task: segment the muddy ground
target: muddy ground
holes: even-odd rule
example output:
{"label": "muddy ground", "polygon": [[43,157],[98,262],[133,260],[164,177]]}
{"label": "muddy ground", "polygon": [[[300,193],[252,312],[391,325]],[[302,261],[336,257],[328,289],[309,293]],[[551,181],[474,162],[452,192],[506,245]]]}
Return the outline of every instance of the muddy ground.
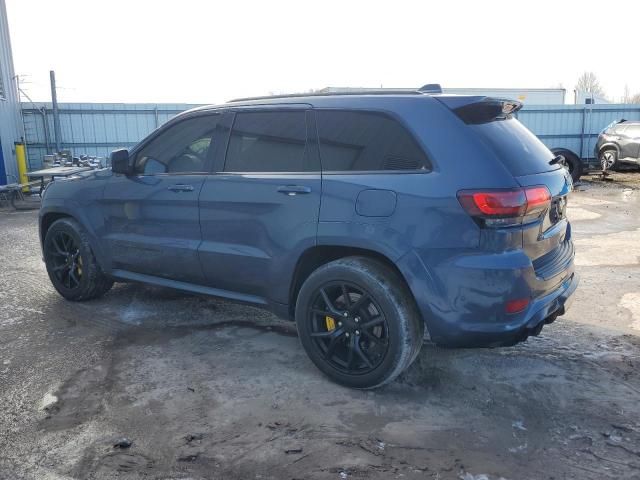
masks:
{"label": "muddy ground", "polygon": [[[326,380],[305,356],[293,326],[257,309],[168,290],[132,284],[119,284],[101,300],[78,304],[66,302],[52,289],[39,256],[35,212],[0,211],[0,479],[366,479],[640,479],[640,182],[633,180],[613,184],[588,177],[571,197],[569,214],[577,249],[577,267],[582,279],[572,309],[538,336],[512,349],[448,350],[425,345],[416,363],[398,380],[383,389],[364,393],[340,387]],[[127,448],[113,447],[124,437],[133,443]]]}

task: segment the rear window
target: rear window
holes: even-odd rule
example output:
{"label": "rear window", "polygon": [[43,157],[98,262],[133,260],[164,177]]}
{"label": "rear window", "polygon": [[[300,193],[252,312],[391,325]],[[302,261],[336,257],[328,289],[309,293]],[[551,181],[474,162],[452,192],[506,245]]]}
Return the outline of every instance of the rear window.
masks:
{"label": "rear window", "polygon": [[545,172],[562,168],[559,164],[552,165],[548,163],[554,158],[554,154],[532,133],[515,118],[503,119],[480,124],[469,125],[496,154],[513,176],[520,176]]}

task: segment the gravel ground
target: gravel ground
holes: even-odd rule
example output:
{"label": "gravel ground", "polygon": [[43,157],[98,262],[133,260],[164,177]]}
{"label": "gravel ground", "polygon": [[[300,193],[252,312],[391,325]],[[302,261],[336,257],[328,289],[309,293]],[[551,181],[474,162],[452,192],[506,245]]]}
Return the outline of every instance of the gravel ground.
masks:
{"label": "gravel ground", "polygon": [[450,350],[425,345],[416,363],[396,382],[372,393],[345,389],[326,380],[306,357],[296,337],[295,327],[259,310],[218,300],[135,284],[119,284],[101,300],[78,304],[66,302],[51,287],[39,255],[35,212],[0,211],[0,479],[100,479],[115,478],[210,479],[493,479],[640,479],[640,196],[637,179],[604,183],[588,177],[569,200],[581,283],[571,310],[537,337],[510,349]]}

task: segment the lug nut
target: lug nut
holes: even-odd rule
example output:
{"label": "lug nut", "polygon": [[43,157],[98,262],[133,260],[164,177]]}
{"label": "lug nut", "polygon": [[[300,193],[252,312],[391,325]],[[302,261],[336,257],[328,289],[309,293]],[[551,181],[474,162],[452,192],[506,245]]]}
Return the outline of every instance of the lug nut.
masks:
{"label": "lug nut", "polygon": [[357,329],[355,332],[356,335],[360,335],[360,333]]}
{"label": "lug nut", "polygon": [[347,332],[345,335],[347,338],[351,335]]}
{"label": "lug nut", "polygon": [[343,315],[344,317],[348,317],[348,312],[344,312]]}
{"label": "lug nut", "polygon": [[357,323],[358,323],[360,319],[358,318],[360,317],[355,317],[354,321]]}
{"label": "lug nut", "polygon": [[342,326],[342,322],[338,322],[338,326],[341,327]]}

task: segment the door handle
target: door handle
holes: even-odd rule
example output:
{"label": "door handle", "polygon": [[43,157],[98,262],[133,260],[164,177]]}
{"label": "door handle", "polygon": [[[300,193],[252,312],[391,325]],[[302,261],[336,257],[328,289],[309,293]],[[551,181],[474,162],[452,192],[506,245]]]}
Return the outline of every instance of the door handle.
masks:
{"label": "door handle", "polygon": [[277,189],[278,192],[291,196],[294,196],[300,194],[306,194],[311,193],[312,189],[310,187],[297,185],[288,185],[284,186],[279,186]]}
{"label": "door handle", "polygon": [[192,185],[184,184],[176,184],[168,187],[168,190],[175,192],[189,192],[194,190],[194,188]]}

